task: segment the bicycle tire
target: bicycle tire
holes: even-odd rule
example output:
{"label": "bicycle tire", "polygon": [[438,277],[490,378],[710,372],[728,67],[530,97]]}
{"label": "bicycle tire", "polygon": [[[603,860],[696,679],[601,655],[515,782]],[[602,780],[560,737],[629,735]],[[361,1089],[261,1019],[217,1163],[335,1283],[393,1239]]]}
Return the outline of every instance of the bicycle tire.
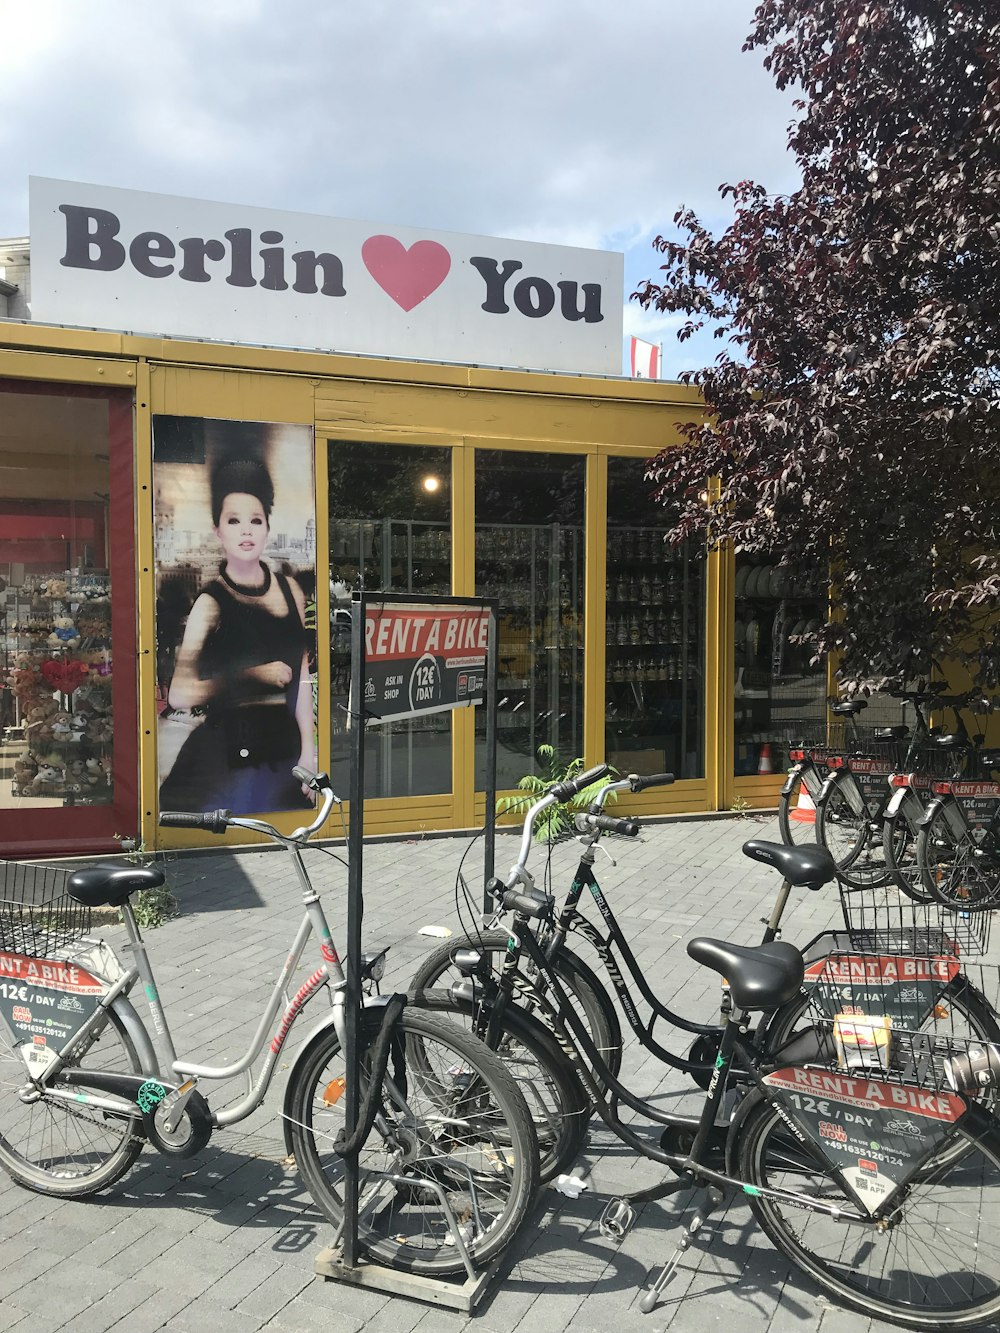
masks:
{"label": "bicycle tire", "polygon": [[[38,1102],[22,1103],[16,1092],[29,1082],[23,1058],[6,1040],[0,1046],[0,1167],[18,1184],[37,1193],[60,1198],[85,1198],[110,1186],[128,1172],[143,1148],[139,1115],[118,1117],[76,1105],[48,1100],[43,1092]],[[111,1008],[104,1025],[81,1056],[71,1062],[71,1067],[134,1075],[143,1074],[136,1048],[119,1016]]]}
{"label": "bicycle tire", "polygon": [[[513,1005],[507,1008],[499,1043],[495,1050],[511,1073],[521,1091],[532,1117],[538,1142],[540,1183],[545,1184],[567,1170],[579,1156],[585,1142],[591,1113],[590,1100],[580,1080],[554,1036],[530,1014]],[[447,991],[425,990],[411,997],[411,1003],[434,1012],[445,1013],[464,1023],[472,1023],[473,1006],[454,999]]]}
{"label": "bicycle tire", "polygon": [[934,895],[927,890],[917,869],[916,838],[906,818],[901,812],[883,822],[883,853],[890,880],[903,894],[918,904],[925,905],[935,901]]}
{"label": "bicycle tire", "polygon": [[947,819],[946,809],[942,806],[935,810],[929,821],[920,827],[915,854],[924,885],[942,905],[952,911],[974,913],[993,910],[1000,905],[1000,865],[989,866],[985,858],[982,844],[977,842],[971,829],[966,829],[961,838],[954,833]]}
{"label": "bicycle tire", "polygon": [[[614,1003],[599,977],[582,958],[564,945],[550,964],[552,970],[571,997],[575,997],[590,1036],[612,1075],[617,1077],[621,1068],[623,1045],[622,1031]],[[412,992],[447,989],[452,981],[460,980],[461,975],[454,965],[455,950],[471,948],[487,953],[501,962],[507,952],[510,935],[503,930],[492,930],[451,940],[427,954],[409,983]],[[492,964],[491,971],[499,979],[499,966]],[[529,1007],[519,997],[518,1005],[530,1013]]]}
{"label": "bicycle tire", "polygon": [[[841,1303],[865,1315],[919,1329],[971,1328],[992,1320],[1000,1311],[1000,1250],[981,1223],[983,1197],[1000,1197],[1000,1132],[995,1120],[987,1133],[960,1133],[960,1151],[936,1163],[934,1170],[911,1181],[887,1230],[795,1207],[788,1218],[780,1202],[760,1194],[748,1196],[750,1208],[768,1238],[785,1257]],[[830,1203],[839,1197],[856,1209],[829,1166],[793,1137],[777,1111],[756,1091],[757,1105],[749,1106],[737,1125],[735,1149],[739,1178],[752,1189],[775,1187],[822,1195]],[[970,1262],[985,1270],[976,1274],[982,1290],[970,1297],[960,1289],[960,1282],[968,1283]],[[912,1269],[922,1261],[942,1272],[917,1274]],[[813,1175],[817,1186],[809,1190],[802,1177]]]}
{"label": "bicycle tire", "polygon": [[829,851],[835,862],[839,879],[852,888],[878,888],[889,882],[889,876],[881,856],[882,848],[879,842],[875,861],[871,854],[875,846],[870,828],[871,814],[856,815],[839,785],[835,784],[818,807],[817,841]]}
{"label": "bicycle tire", "polygon": [[[434,1015],[408,1006],[398,1022],[398,1042],[383,1083],[379,1116],[360,1152],[359,1246],[374,1260],[413,1273],[440,1277],[464,1271],[464,1265],[430,1181],[441,1185],[461,1226],[471,1260],[481,1269],[510,1242],[532,1205],[538,1182],[537,1144],[531,1118],[519,1089],[500,1059],[467,1031]],[[343,1058],[336,1032],[330,1027],[317,1038],[296,1067],[286,1101],[294,1157],[316,1205],[338,1229],[343,1223],[343,1207],[337,1183],[342,1177],[343,1159],[333,1150],[337,1134],[343,1126]],[[363,1009],[360,1037],[363,1064],[381,1025],[381,1009]],[[435,1087],[428,1084],[427,1065],[430,1045],[435,1043],[440,1069]],[[395,1184],[379,1177],[391,1171],[406,1180]],[[413,1042],[419,1043],[419,1060],[412,1060]],[[429,1105],[414,1107],[419,1096]]]}
{"label": "bicycle tire", "polygon": [[801,792],[805,789],[802,774],[798,773],[793,776],[788,794],[783,791],[779,797],[778,812],[779,831],[782,842],[789,846],[813,845],[818,839],[818,810],[810,823],[792,821],[792,811],[797,808]]}

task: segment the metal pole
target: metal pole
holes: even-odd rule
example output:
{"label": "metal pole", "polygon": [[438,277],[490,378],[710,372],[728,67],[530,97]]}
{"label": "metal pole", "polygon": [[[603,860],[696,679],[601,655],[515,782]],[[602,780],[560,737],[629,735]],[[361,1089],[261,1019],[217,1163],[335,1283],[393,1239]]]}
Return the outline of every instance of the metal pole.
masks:
{"label": "metal pole", "polygon": [[[349,701],[349,721],[351,729],[350,821],[348,839],[349,856],[346,971],[345,1136],[350,1139],[358,1123],[360,1063],[358,1035],[361,995],[360,973],[361,931],[363,908],[363,826],[365,731],[365,622],[367,599],[364,592],[354,594],[352,607],[351,690]],[[344,1207],[343,1262],[349,1268],[357,1265],[359,1179],[358,1156],[344,1157]]]}
{"label": "metal pole", "polygon": [[487,656],[486,703],[485,790],[484,884],[483,914],[488,916],[492,910],[491,901],[484,887],[493,876],[495,871],[495,836],[498,672],[498,607],[494,604],[490,610],[489,635]]}

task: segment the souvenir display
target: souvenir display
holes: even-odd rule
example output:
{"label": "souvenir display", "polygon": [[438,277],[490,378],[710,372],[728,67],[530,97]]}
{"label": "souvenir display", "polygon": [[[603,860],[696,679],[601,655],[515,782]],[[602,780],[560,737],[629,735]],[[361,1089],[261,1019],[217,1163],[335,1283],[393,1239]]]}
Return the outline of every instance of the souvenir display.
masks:
{"label": "souvenir display", "polygon": [[29,578],[17,587],[7,583],[0,589],[0,650],[4,684],[14,703],[4,712],[3,741],[8,756],[12,798],[67,805],[110,804],[112,797],[112,695],[111,608],[107,572],[68,570],[53,576]]}

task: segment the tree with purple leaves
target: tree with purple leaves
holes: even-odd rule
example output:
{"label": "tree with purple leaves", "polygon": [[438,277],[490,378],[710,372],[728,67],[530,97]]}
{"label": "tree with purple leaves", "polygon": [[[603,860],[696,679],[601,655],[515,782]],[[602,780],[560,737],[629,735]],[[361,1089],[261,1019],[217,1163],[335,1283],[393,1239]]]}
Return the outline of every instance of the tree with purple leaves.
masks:
{"label": "tree with purple leaves", "polygon": [[[682,446],[660,452],[649,473],[668,509],[672,539],[696,535],[746,551],[774,555],[786,566],[828,568],[838,610],[814,641],[815,651],[837,650],[848,689],[925,676],[944,658],[965,661],[980,688],[1000,685],[1000,555],[998,545],[1000,474],[1000,0],[762,0],[744,49],[760,52],[778,87],[798,92],[788,141],[802,184],[788,196],[773,196],[751,181],[721,187],[734,204],[734,220],[715,236],[688,209],[676,213],[676,237],[654,242],[664,259],[658,280],[645,282],[633,296],[646,308],[687,314],[680,339],[706,326],[730,345],[704,370],[681,377],[701,387],[708,414],[688,427]],[[706,477],[720,478],[705,505]]]}

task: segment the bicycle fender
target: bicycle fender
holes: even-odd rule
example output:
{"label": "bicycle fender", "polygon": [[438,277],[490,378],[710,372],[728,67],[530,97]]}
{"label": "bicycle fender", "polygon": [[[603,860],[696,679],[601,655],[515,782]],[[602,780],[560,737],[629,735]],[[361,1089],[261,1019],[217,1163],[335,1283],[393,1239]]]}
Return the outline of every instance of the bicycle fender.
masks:
{"label": "bicycle fender", "polygon": [[[302,1043],[292,1063],[286,1084],[282,1110],[283,1135],[287,1153],[291,1155],[293,1150],[290,1130],[291,1122],[291,1091],[294,1087],[298,1069],[311,1054],[315,1047],[331,1033],[336,1034],[335,1015],[332,1009],[310,1029]],[[391,995],[363,996],[362,1007],[367,1010],[384,1008],[390,1000]]]}
{"label": "bicycle fender", "polygon": [[725,1146],[726,1174],[732,1178],[738,1178],[738,1147],[742,1124],[748,1116],[765,1098],[759,1088],[755,1088],[740,1099],[729,1123]]}
{"label": "bicycle fender", "polygon": [[814,799],[814,803],[817,807],[826,801],[837,782],[839,778],[839,771],[831,771],[823,781],[822,785],[818,794]]}
{"label": "bicycle fender", "polygon": [[804,764],[795,764],[788,772],[780,794],[782,797],[787,798],[791,796],[797,781],[803,771]]}
{"label": "bicycle fender", "polygon": [[896,788],[893,793],[885,810],[884,817],[887,821],[894,818],[900,811],[902,805],[910,789],[908,788]]}

